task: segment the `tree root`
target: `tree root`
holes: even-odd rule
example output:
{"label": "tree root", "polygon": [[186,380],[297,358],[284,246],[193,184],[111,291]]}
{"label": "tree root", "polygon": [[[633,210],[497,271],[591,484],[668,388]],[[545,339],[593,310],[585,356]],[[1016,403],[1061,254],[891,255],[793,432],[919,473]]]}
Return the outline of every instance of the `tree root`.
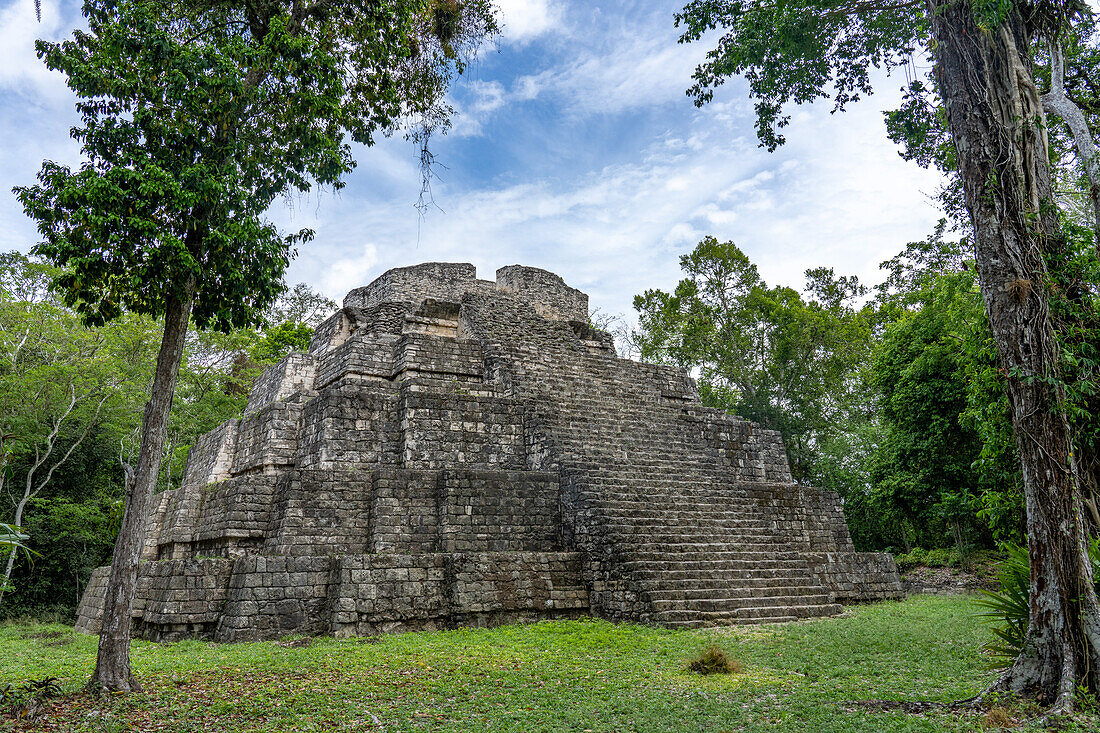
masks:
{"label": "tree root", "polygon": [[884,711],[900,711],[913,714],[920,714],[933,711],[962,712],[975,712],[989,709],[991,705],[986,701],[978,697],[952,702],[917,701],[874,699],[847,703],[864,709]]}
{"label": "tree root", "polygon": [[[982,692],[970,698],[949,702],[915,701],[875,699],[846,703],[861,709],[888,712],[898,711],[917,715],[932,712],[964,712],[977,713],[991,710],[1006,702],[1027,700],[1026,696],[998,686],[1006,679],[1007,675]],[[1047,730],[1057,730],[1063,728],[1075,711],[1075,675],[1069,674],[1069,683],[1063,675],[1057,701],[1036,717],[1029,717],[1021,723]]]}
{"label": "tree root", "polygon": [[100,682],[94,677],[85,685],[84,689],[89,695],[96,696],[100,696],[109,694],[128,693],[140,693],[144,692],[143,688],[134,675],[130,673],[125,683],[109,684],[105,684]]}

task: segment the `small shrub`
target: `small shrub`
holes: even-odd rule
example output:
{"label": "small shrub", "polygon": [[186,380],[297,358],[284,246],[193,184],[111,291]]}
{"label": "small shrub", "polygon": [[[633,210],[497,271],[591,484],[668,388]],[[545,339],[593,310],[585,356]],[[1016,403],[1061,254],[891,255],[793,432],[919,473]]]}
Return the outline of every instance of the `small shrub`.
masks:
{"label": "small shrub", "polygon": [[900,571],[904,571],[923,566],[931,568],[957,567],[962,564],[962,557],[957,549],[940,548],[928,550],[915,546],[909,553],[898,555],[895,560]]}
{"label": "small shrub", "polygon": [[688,662],[688,668],[692,671],[702,675],[721,674],[737,674],[743,671],[742,665],[735,659],[729,656],[720,648],[716,646],[710,646]]}
{"label": "small shrub", "polygon": [[999,707],[993,707],[987,711],[983,718],[981,726],[983,730],[1001,729],[1013,727],[1016,721],[1006,708]]}
{"label": "small shrub", "polygon": [[[991,630],[999,641],[986,646],[1004,667],[1009,666],[1022,650],[1026,636],[1029,618],[1030,573],[1027,547],[1007,544],[1001,547],[1007,558],[999,565],[998,576],[1000,590],[983,592],[985,597],[977,602],[987,610],[979,614],[995,624]],[[1100,541],[1095,540],[1089,543],[1088,551],[1098,592],[1100,592]]]}
{"label": "small shrub", "polygon": [[896,556],[895,561],[900,571],[906,571],[925,564],[926,555],[926,551],[919,547],[914,547],[907,553]]}
{"label": "small shrub", "polygon": [[912,558],[909,554],[902,554],[895,557],[896,564],[899,571],[904,572],[912,569],[918,566],[920,564]]}
{"label": "small shrub", "polygon": [[930,550],[926,553],[924,559],[924,564],[931,568],[956,567],[960,562],[960,556],[958,550],[941,548]]}

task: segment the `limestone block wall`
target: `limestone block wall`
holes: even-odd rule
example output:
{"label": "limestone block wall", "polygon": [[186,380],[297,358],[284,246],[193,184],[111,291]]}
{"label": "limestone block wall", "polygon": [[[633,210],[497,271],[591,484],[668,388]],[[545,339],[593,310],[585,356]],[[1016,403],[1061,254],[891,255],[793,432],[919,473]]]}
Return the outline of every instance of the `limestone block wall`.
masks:
{"label": "limestone block wall", "polygon": [[417,308],[417,302],[408,301],[384,302],[373,306],[362,308],[345,308],[354,322],[356,331],[363,333],[388,334],[400,334],[404,332],[407,319]]}
{"label": "limestone block wall", "polygon": [[149,638],[156,640],[170,640],[208,634],[221,616],[226,599],[226,591],[234,561],[224,559],[181,559],[148,563],[141,568],[146,590],[141,594],[145,599],[145,606],[141,615],[141,626],[150,628]]}
{"label": "limestone block wall", "polygon": [[[317,328],[308,354],[292,355],[260,376],[243,416],[202,437],[192,450],[181,485],[156,497],[144,557],[139,582],[135,626],[147,638],[269,639],[292,633],[373,634],[381,631],[486,624],[582,613],[668,624],[736,623],[837,613],[835,601],[880,598],[901,592],[890,557],[854,553],[836,494],[794,485],[778,433],[700,405],[695,383],[683,370],[617,359],[609,335],[587,323],[587,296],[549,272],[515,265],[499,269],[496,282],[478,280],[472,265],[432,263],[392,271],[348,295],[343,308]],[[95,631],[108,569],[97,569],[82,600],[78,629]]]}
{"label": "limestone block wall", "polygon": [[74,628],[77,633],[98,634],[101,627],[101,621],[105,603],[106,590],[110,569],[109,565],[94,569],[79,603],[77,617]]}
{"label": "limestone block wall", "polygon": [[375,471],[371,510],[371,552],[419,554],[439,552],[439,471],[388,468]]}
{"label": "limestone block wall", "polygon": [[192,541],[196,543],[195,551],[203,555],[222,555],[231,556],[262,543],[269,520],[275,495],[276,479],[275,475],[251,474],[231,478],[203,487],[201,509],[194,528]]}
{"label": "limestone block wall", "polygon": [[[428,298],[433,298],[459,302],[465,293],[479,287],[474,266],[467,263],[424,263],[416,266],[391,269],[368,285],[348,292],[343,304],[345,308],[368,308],[384,302],[412,302],[418,304]],[[493,283],[481,281],[480,287],[488,289],[493,287]]]}
{"label": "limestone block wall", "polygon": [[299,392],[308,392],[313,388],[317,369],[317,358],[308,354],[291,353],[280,362],[264,370],[252,387],[244,412],[247,416],[274,402],[284,400]]}
{"label": "limestone block wall", "polygon": [[390,379],[394,372],[393,356],[394,346],[399,337],[391,334],[380,334],[365,333],[352,336],[338,346],[320,356],[314,388],[321,390],[345,375],[358,375],[383,379]]}
{"label": "limestone block wall", "polygon": [[236,560],[227,585],[224,611],[212,635],[215,641],[235,642],[275,639],[292,634],[320,635],[328,631],[330,614],[329,585],[336,559],[330,556],[250,556]]}
{"label": "limestone block wall", "polygon": [[410,379],[422,376],[470,382],[481,382],[483,377],[483,357],[479,342],[424,334],[406,334],[395,344],[392,374],[401,379]]}
{"label": "limestone block wall", "polygon": [[186,486],[202,486],[208,483],[223,480],[231,475],[240,420],[232,419],[222,425],[199,437],[189,452],[181,485]]}
{"label": "limestone block wall", "polygon": [[449,470],[441,472],[439,484],[439,550],[445,552],[489,551],[494,552],[550,550],[561,547],[561,521],[557,478],[554,474],[519,471],[475,471]]}
{"label": "limestone block wall", "polygon": [[202,510],[204,485],[184,485],[166,492],[168,504],[165,508],[162,524],[159,529],[157,559],[187,558],[191,555],[193,548],[193,531]]}
{"label": "limestone block wall", "polygon": [[745,498],[753,502],[759,514],[775,532],[777,536],[790,543],[790,547],[812,552],[832,551],[839,552],[855,552],[841,507],[840,499],[836,492],[792,483],[753,483],[743,485],[741,489]]}
{"label": "limestone block wall", "polygon": [[821,584],[833,591],[838,602],[855,603],[904,598],[905,594],[894,559],[887,553],[846,552],[819,552],[808,555],[813,572]]}
{"label": "limestone block wall", "polygon": [[559,320],[587,322],[589,317],[588,296],[579,290],[569,287],[558,275],[541,269],[516,265],[499,268],[496,272],[496,284],[498,288],[517,295],[533,303],[535,310],[543,317]]}
{"label": "limestone block wall", "polygon": [[302,468],[333,469],[365,468],[383,465],[398,465],[401,459],[400,394],[399,386],[391,382],[353,376],[343,377],[324,388],[319,395],[305,404],[302,410],[298,439],[297,466]]}
{"label": "limestone block wall", "polygon": [[[184,638],[201,637],[209,638],[225,606],[228,584],[234,561],[225,559],[178,559],[141,563],[134,605],[135,635],[157,641],[172,641]],[[102,617],[109,567],[96,568],[81,603],[75,630],[85,633],[99,633]]]}
{"label": "limestone block wall", "polygon": [[467,391],[459,384],[450,387],[452,391],[444,393],[445,386],[418,381],[406,381],[403,391],[400,410],[403,439],[403,466],[412,469],[437,469],[460,466],[514,470],[525,467],[522,407],[514,399]]}
{"label": "limestone block wall", "polygon": [[294,462],[298,446],[298,423],[302,408],[302,402],[274,402],[241,419],[238,428],[232,470],[232,475],[260,471],[273,471],[280,467],[289,465]]}
{"label": "limestone block wall", "polygon": [[320,356],[332,350],[348,339],[356,329],[356,324],[349,312],[342,308],[315,328],[307,352],[310,356]]}
{"label": "limestone block wall", "polygon": [[588,606],[587,590],[578,584],[580,557],[577,553],[530,553],[464,553],[412,555],[374,555],[340,558],[333,578],[338,587],[334,594],[331,632],[338,636],[367,635],[386,632],[445,628],[457,625],[475,626],[559,616],[571,617],[584,613]]}
{"label": "limestone block wall", "polygon": [[372,473],[365,471],[294,468],[280,474],[274,497],[271,523],[266,529],[266,541],[263,548],[264,555],[360,554],[368,551],[370,544],[370,509],[372,489]]}
{"label": "limestone block wall", "polygon": [[781,435],[776,431],[765,429],[756,424],[718,410],[692,406],[684,409],[683,419],[689,421],[698,420],[706,445],[729,463],[735,478],[739,480],[790,483],[792,478]]}
{"label": "limestone block wall", "polygon": [[161,541],[166,535],[165,528],[169,521],[171,511],[178,499],[178,489],[169,489],[153,495],[151,499],[151,505],[146,535],[142,548],[141,561],[150,561],[159,559]]}

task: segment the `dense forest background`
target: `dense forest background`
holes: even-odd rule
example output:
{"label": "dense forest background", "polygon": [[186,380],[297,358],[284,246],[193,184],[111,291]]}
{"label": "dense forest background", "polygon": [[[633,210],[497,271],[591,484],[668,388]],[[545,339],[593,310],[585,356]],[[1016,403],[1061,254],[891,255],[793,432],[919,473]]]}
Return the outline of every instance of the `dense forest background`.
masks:
{"label": "dense forest background", "polygon": [[[0,522],[11,522],[21,502],[24,506],[19,518],[30,552],[2,556],[0,568],[11,562],[9,586],[0,603],[0,617],[25,616],[71,618],[93,568],[108,563],[121,519],[124,483],[137,454],[142,412],[152,378],[161,325],[152,319],[130,314],[99,328],[86,328],[51,289],[52,267],[15,252],[0,255]],[[171,417],[160,488],[179,484],[193,439],[243,412],[251,383],[266,366],[274,364],[292,350],[306,350],[315,325],[336,309],[336,304],[300,284],[283,295],[267,315],[264,328],[220,332],[191,330]]]}
{"label": "dense forest background", "polygon": [[[964,563],[976,551],[1022,540],[1023,511],[1019,472],[994,351],[965,245],[945,239],[943,227],[925,241],[911,244],[883,265],[887,279],[873,290],[825,267],[808,271],[803,289],[767,285],[737,245],[708,238],[681,259],[685,277],[672,294],[650,289],[636,298],[637,328],[593,315],[597,325],[617,329],[623,355],[681,365],[696,375],[703,400],[782,432],[796,480],[840,492],[857,548],[905,553],[940,550],[941,562]],[[25,502],[20,521],[33,554],[16,554],[0,616],[71,617],[92,569],[108,561],[120,520],[124,482],[136,450],[141,414],[159,342],[159,323],[132,315],[98,328],[87,328],[50,290],[51,268],[19,253],[8,253],[0,264],[0,419],[3,519],[10,521],[19,502]],[[307,346],[314,328],[337,304],[298,284],[266,315],[267,326],[225,333],[192,330],[173,407],[161,488],[178,484],[193,439],[242,412],[251,383],[263,368]]]}

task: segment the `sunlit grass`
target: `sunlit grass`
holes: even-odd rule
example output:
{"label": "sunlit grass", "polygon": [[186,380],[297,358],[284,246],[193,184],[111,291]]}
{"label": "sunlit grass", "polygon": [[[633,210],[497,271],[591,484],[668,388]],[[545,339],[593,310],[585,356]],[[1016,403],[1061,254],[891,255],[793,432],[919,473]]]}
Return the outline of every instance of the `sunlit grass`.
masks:
{"label": "sunlit grass", "polygon": [[[864,710],[849,703],[870,699],[951,701],[975,694],[993,676],[981,648],[990,635],[975,615],[974,600],[964,597],[919,597],[852,609],[844,617],[794,624],[687,632],[592,620],[396,635],[370,639],[318,639],[304,647],[266,643],[221,645],[194,641],[171,644],[134,643],[134,666],[146,693],[100,700],[77,693],[94,666],[96,639],[57,625],[0,625],[0,685],[55,675],[69,694],[54,705],[46,724],[60,730],[255,731],[368,730],[409,731],[887,731],[981,730],[981,715],[942,712],[920,715]],[[702,676],[687,671],[687,660],[715,644],[743,665],[741,674]]]}

